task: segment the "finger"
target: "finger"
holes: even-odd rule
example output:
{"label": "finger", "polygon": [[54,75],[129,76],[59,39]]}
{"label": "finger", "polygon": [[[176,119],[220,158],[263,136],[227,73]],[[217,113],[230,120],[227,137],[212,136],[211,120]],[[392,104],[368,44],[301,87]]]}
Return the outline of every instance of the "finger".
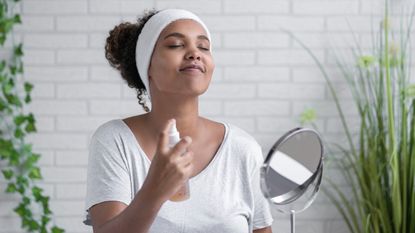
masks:
{"label": "finger", "polygon": [[181,165],[182,166],[186,166],[190,163],[192,163],[194,156],[194,152],[192,151],[188,151],[186,152],[180,156],[177,157],[177,163]]}
{"label": "finger", "polygon": [[186,176],[190,178],[190,177],[193,173],[194,166],[193,163],[189,163],[187,164],[183,167],[183,171],[186,175]]}
{"label": "finger", "polygon": [[175,121],[175,119],[171,119],[167,121],[162,131],[159,135],[158,146],[157,148],[163,153],[165,153],[168,151],[169,137],[169,131],[172,126],[172,125]]}
{"label": "finger", "polygon": [[184,136],[172,149],[172,156],[179,156],[185,153],[187,148],[191,145],[192,141],[191,137],[187,136]]}

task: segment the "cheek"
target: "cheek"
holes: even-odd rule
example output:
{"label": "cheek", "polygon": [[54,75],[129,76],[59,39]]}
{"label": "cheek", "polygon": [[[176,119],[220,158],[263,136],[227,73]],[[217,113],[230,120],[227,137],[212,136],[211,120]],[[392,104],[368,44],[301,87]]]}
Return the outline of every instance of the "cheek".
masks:
{"label": "cheek", "polygon": [[211,76],[215,68],[215,64],[212,58],[211,58],[207,61],[207,65],[209,69],[209,74],[210,72]]}
{"label": "cheek", "polygon": [[160,90],[165,90],[169,89],[172,85],[171,81],[174,79],[172,76],[175,75],[175,69],[174,60],[167,54],[158,53],[154,53],[152,58],[151,61],[148,73],[150,79],[150,83],[156,88]]}
{"label": "cheek", "polygon": [[171,68],[171,67],[168,66],[172,64],[171,63],[167,57],[161,54],[154,54],[151,60],[149,70],[148,72],[149,76],[154,77],[164,76],[168,75]]}

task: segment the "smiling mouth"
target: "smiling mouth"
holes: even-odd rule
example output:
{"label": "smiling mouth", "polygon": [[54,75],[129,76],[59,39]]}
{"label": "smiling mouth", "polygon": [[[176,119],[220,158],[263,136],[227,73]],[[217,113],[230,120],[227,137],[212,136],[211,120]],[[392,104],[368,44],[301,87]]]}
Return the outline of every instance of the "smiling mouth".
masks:
{"label": "smiling mouth", "polygon": [[178,70],[181,72],[198,72],[205,73],[204,68],[203,70],[202,66],[194,64],[190,64],[192,65],[188,65]]}
{"label": "smiling mouth", "polygon": [[186,68],[180,69],[181,72],[199,72],[203,73],[203,71],[199,68],[193,67],[190,67]]}

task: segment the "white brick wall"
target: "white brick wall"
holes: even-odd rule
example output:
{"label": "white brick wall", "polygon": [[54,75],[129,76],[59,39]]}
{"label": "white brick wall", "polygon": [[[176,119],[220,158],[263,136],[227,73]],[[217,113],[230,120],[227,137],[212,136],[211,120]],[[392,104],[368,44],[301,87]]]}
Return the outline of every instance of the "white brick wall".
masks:
{"label": "white brick wall", "polygon": [[[122,118],[143,113],[135,97],[135,92],[127,87],[115,70],[110,67],[105,59],[103,46],[109,30],[122,21],[133,21],[144,9],[173,7],[191,9],[204,20],[212,33],[216,68],[210,89],[201,97],[200,113],[207,117],[232,123],[244,129],[257,138],[266,153],[275,140],[286,131],[298,125],[300,113],[307,107],[316,107],[319,118],[316,123],[326,137],[344,140],[336,110],[322,76],[312,60],[302,48],[279,29],[290,29],[313,50],[319,59],[327,64],[334,64],[328,46],[329,42],[345,49],[353,42],[347,20],[358,35],[364,48],[370,47],[371,13],[379,15],[383,0],[163,0],[23,0],[21,7],[23,25],[16,28],[16,38],[24,42],[25,79],[35,84],[33,102],[27,110],[33,112],[36,116],[39,133],[29,136],[29,141],[33,142],[35,151],[44,155],[40,161],[44,178],[41,185],[51,197],[51,207],[56,215],[55,222],[66,228],[68,233],[92,232],[91,228],[82,224],[84,212],[83,206],[89,138],[94,130],[102,123],[114,118]],[[313,205],[306,211],[298,215],[297,230],[304,233],[346,233],[347,229],[340,216],[324,195],[320,194]],[[0,179],[0,233],[21,232],[19,220],[12,211],[15,201],[14,196],[4,194],[4,179]],[[339,79],[340,96],[352,125],[359,124],[350,94],[344,90],[344,84]],[[275,220],[273,232],[289,233],[289,219],[273,209]],[[333,168],[327,170],[327,174],[343,185],[344,181]],[[334,67],[328,70],[331,77],[336,78],[339,73]]]}

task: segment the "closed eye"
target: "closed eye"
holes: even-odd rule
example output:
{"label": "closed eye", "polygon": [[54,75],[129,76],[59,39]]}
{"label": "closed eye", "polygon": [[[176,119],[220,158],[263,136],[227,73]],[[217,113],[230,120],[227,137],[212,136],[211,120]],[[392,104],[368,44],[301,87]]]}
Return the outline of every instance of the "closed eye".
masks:
{"label": "closed eye", "polygon": [[199,43],[201,42],[197,43],[198,48],[205,51],[209,51],[210,49],[210,44],[205,42]]}
{"label": "closed eye", "polygon": [[169,45],[168,48],[174,48],[183,47],[183,45]]}
{"label": "closed eye", "polygon": [[203,47],[200,47],[198,48],[206,51],[209,51],[209,48]]}

